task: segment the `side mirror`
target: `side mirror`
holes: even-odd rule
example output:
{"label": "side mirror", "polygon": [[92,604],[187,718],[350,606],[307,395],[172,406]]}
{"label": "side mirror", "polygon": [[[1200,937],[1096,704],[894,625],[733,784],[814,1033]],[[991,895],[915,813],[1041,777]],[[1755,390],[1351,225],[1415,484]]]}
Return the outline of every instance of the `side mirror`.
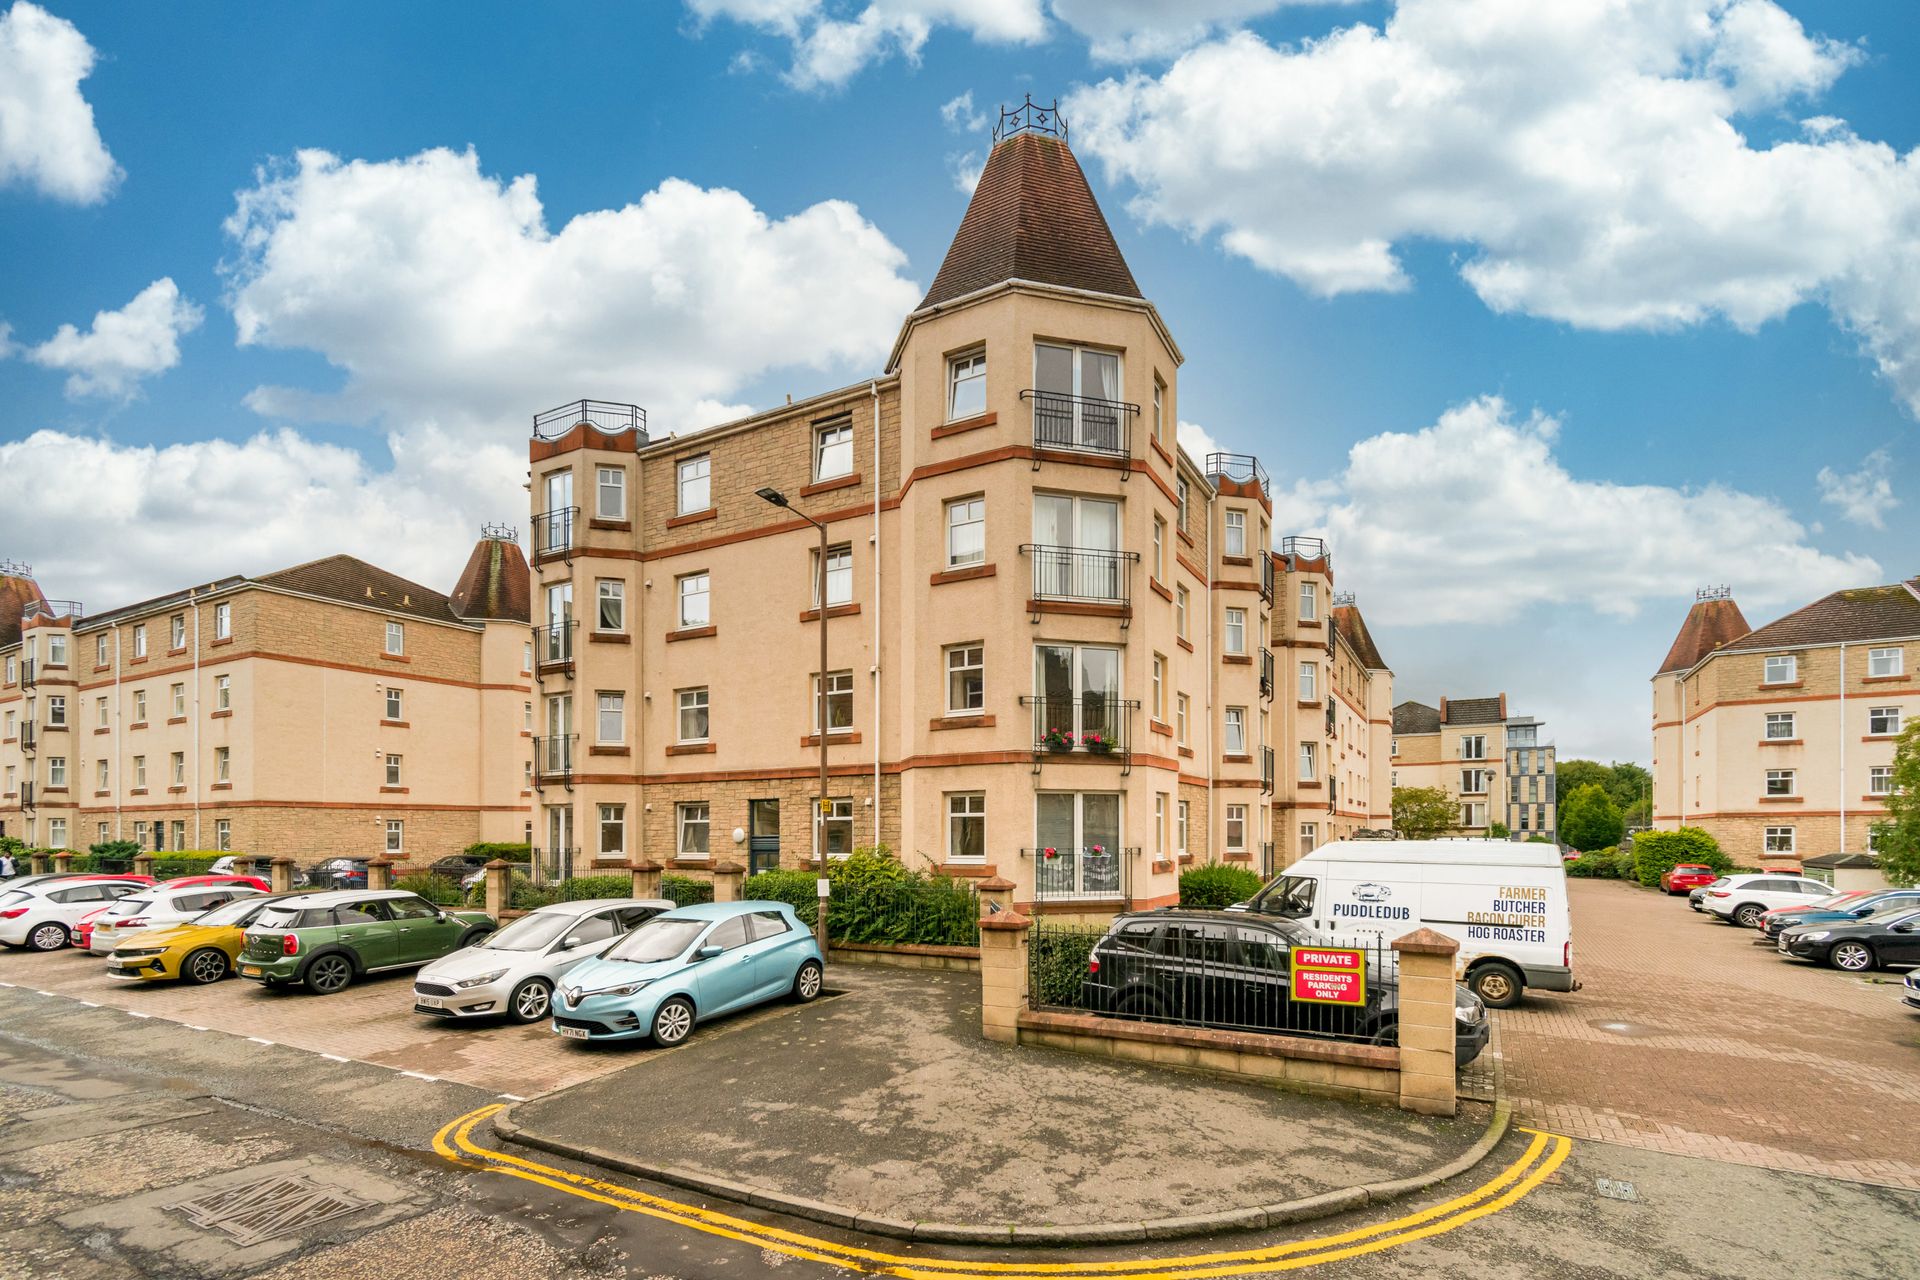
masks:
{"label": "side mirror", "polygon": [[704,960],[711,959],[723,954],[725,948],[715,945],[706,945],[697,949],[694,956],[698,960]]}
{"label": "side mirror", "polygon": [[1914,926],[1911,922],[1905,922],[1891,927],[1891,932],[1908,933],[1913,932]]}

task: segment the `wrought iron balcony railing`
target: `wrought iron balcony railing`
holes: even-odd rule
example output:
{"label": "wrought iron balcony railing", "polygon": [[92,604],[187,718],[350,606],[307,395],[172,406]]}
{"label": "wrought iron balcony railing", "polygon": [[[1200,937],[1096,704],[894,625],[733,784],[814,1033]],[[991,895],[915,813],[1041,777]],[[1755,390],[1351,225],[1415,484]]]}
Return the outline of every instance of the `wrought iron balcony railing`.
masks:
{"label": "wrought iron balcony railing", "polygon": [[1281,539],[1279,551],[1282,555],[1312,560],[1326,559],[1328,553],[1326,541],[1316,537],[1291,535]]}
{"label": "wrought iron balcony railing", "polygon": [[24,781],[19,784],[19,805],[22,810],[31,811],[37,807],[35,792],[36,784],[32,781]]}
{"label": "wrought iron balcony railing", "polygon": [[1326,698],[1325,713],[1326,735],[1331,740],[1336,732],[1336,703],[1334,698],[1331,694]]}
{"label": "wrought iron balcony railing", "polygon": [[36,686],[38,665],[36,659],[30,658],[23,658],[20,664],[20,685],[22,689],[30,689]]}
{"label": "wrought iron balcony railing", "polygon": [[1265,547],[1259,550],[1260,574],[1260,595],[1270,606],[1275,598],[1275,570],[1273,557]]}
{"label": "wrought iron balcony railing", "polygon": [[571,619],[534,628],[536,663],[537,671],[542,674],[571,667],[574,661],[574,638],[578,623]]}
{"label": "wrought iron balcony railing", "polygon": [[1270,746],[1260,748],[1262,790],[1263,794],[1271,794],[1275,791],[1276,771],[1276,757],[1274,749]]}
{"label": "wrought iron balcony railing", "polygon": [[1023,544],[1019,550],[1033,560],[1032,599],[1040,600],[1130,605],[1131,595],[1131,566],[1140,560],[1139,553],[1097,550],[1039,544]]}
{"label": "wrought iron balcony railing", "polygon": [[580,509],[576,505],[541,513],[532,519],[535,556],[569,553],[574,547]]}
{"label": "wrought iron balcony railing", "polygon": [[1278,869],[1275,865],[1275,844],[1271,841],[1260,843],[1259,850],[1259,858],[1260,874],[1264,877],[1270,877],[1276,873]]}
{"label": "wrought iron balcony railing", "polygon": [[1020,849],[1020,857],[1033,861],[1035,899],[1041,901],[1129,898],[1132,879],[1132,865],[1141,853],[1140,847],[1121,847],[1093,844],[1086,846],[1039,846]]}
{"label": "wrought iron balcony railing", "polygon": [[33,722],[27,721],[20,726],[19,735],[21,752],[29,754],[33,753],[37,750],[36,737],[36,728]]}
{"label": "wrought iron balcony railing", "polygon": [[1022,703],[1032,708],[1035,754],[1111,756],[1126,763],[1130,752],[1132,712],[1140,707],[1140,702],[1099,694],[1088,694],[1077,696],[1023,696]]}
{"label": "wrought iron balcony railing", "polygon": [[634,404],[584,399],[533,415],[533,437],[540,440],[556,440],[577,425],[585,423],[606,434],[636,431],[640,433],[639,445],[649,443],[645,434],[647,419],[645,410]]}
{"label": "wrought iron balcony railing", "polygon": [[84,615],[84,608],[80,601],[73,600],[50,599],[45,601],[29,599],[22,609],[22,622],[39,616],[54,619],[78,619]]}
{"label": "wrought iron balcony railing", "polygon": [[577,734],[536,736],[533,740],[533,760],[536,788],[555,783],[571,788]]}
{"label": "wrought iron balcony railing", "polygon": [[1038,449],[1079,452],[1118,457],[1130,456],[1132,424],[1140,411],[1138,404],[1030,389],[1021,392],[1021,398],[1032,404],[1034,446]]}
{"label": "wrought iron balcony railing", "polygon": [[1252,455],[1220,452],[1206,454],[1204,471],[1210,480],[1224,479],[1239,483],[1258,482],[1263,496],[1270,497],[1271,493],[1268,474],[1257,458]]}
{"label": "wrought iron balcony railing", "polygon": [[1259,651],[1259,693],[1263,700],[1272,700],[1275,695],[1275,659],[1271,650],[1262,645]]}

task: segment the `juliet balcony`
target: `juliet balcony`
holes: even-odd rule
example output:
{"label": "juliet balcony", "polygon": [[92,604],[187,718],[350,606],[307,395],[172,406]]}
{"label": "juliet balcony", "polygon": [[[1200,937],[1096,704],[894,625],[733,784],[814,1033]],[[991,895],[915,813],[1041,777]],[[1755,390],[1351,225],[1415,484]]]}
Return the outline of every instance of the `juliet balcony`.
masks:
{"label": "juliet balcony", "polygon": [[571,676],[574,669],[576,621],[570,620],[534,627],[536,675],[543,681],[549,676]]}
{"label": "juliet balcony", "polygon": [[575,750],[578,738],[578,734],[536,736],[533,740],[533,762],[536,787],[543,789],[548,786],[557,785],[572,789]]}
{"label": "juliet balcony", "polygon": [[533,517],[532,528],[535,559],[546,559],[570,556],[576,544],[577,531],[580,523],[580,508],[575,505],[546,511]]}
{"label": "juliet balcony", "polygon": [[1036,773],[1044,759],[1071,756],[1110,760],[1121,765],[1123,773],[1131,770],[1131,714],[1140,707],[1139,701],[1098,694],[1022,697],[1022,704],[1031,708],[1033,721],[1034,765]]}
{"label": "juliet balcony", "polygon": [[1020,549],[1032,562],[1032,601],[1130,608],[1133,566],[1140,560],[1139,553],[1041,544],[1023,544]]}
{"label": "juliet balcony", "polygon": [[1029,389],[1021,391],[1021,398],[1032,406],[1034,449],[1089,454],[1122,459],[1131,455],[1131,433],[1141,406],[1127,402]]}
{"label": "juliet balcony", "polygon": [[1028,847],[1020,849],[1020,856],[1033,862],[1035,900],[1050,902],[1124,899],[1131,896],[1132,866],[1141,853],[1140,847],[1093,844],[1079,847],[1065,845]]}

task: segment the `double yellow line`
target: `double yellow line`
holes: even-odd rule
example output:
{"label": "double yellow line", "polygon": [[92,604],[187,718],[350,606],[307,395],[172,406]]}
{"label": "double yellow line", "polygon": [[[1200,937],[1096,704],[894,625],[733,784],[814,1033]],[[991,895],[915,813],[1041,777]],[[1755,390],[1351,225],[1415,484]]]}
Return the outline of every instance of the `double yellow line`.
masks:
{"label": "double yellow line", "polygon": [[886,1253],[818,1238],[672,1200],[479,1146],[471,1137],[474,1128],[504,1108],[495,1103],[448,1122],[434,1137],[435,1152],[462,1166],[522,1179],[580,1198],[779,1253],[861,1273],[905,1277],[911,1280],[955,1280],[959,1277],[988,1277],[995,1280],[1182,1280],[1282,1272],[1374,1253],[1448,1232],[1511,1206],[1531,1192],[1565,1160],[1572,1147],[1570,1139],[1534,1130],[1525,1153],[1496,1177],[1458,1198],[1397,1219],[1340,1233],[1249,1250],[1103,1261],[1011,1262],[953,1260]]}

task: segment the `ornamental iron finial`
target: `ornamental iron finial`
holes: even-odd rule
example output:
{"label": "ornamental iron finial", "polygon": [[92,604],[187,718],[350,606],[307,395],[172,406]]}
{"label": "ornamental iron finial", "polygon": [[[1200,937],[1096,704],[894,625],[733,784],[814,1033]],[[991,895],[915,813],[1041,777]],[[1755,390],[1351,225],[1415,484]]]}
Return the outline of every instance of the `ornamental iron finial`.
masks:
{"label": "ornamental iron finial", "polygon": [[1703,601],[1725,600],[1731,598],[1731,585],[1722,585],[1702,587],[1696,591],[1696,601]]}
{"label": "ornamental iron finial", "polygon": [[0,576],[12,576],[31,580],[34,575],[30,564],[18,561],[0,559]]}
{"label": "ornamental iron finial", "polygon": [[517,527],[501,523],[483,523],[482,534],[484,540],[507,542],[518,542]]}
{"label": "ornamental iron finial", "polygon": [[1353,607],[1356,603],[1356,594],[1351,591],[1333,593],[1333,602],[1336,607]]}
{"label": "ornamental iron finial", "polygon": [[1022,132],[1032,132],[1060,138],[1064,143],[1068,138],[1068,124],[1059,114],[1057,98],[1048,106],[1035,104],[1029,93],[1020,107],[1002,108],[992,136],[995,143]]}

